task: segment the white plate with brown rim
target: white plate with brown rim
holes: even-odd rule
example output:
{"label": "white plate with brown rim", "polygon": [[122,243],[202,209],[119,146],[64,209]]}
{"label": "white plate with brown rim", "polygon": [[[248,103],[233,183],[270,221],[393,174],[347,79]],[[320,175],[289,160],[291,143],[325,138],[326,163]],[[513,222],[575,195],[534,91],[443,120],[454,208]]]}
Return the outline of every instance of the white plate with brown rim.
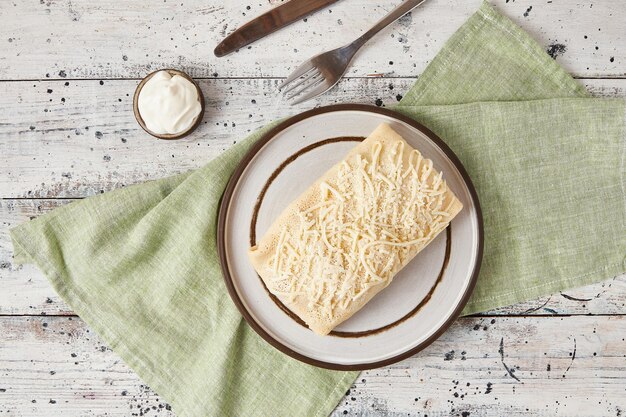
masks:
{"label": "white plate with brown rim", "polygon": [[[440,138],[416,121],[392,111],[365,105],[335,105],[311,110],[287,119],[264,135],[249,151],[237,167],[226,188],[219,212],[217,244],[226,285],[233,300],[245,319],[255,331],[274,347],[295,358],[312,365],[339,370],[364,370],[387,365],[411,356],[431,343],[448,328],[459,314],[470,296],[476,281],[482,257],[483,241],[483,223],[477,195],[469,177],[459,160]],[[268,291],[248,259],[247,252],[284,209],[326,171],[342,159],[356,143],[366,137],[381,123],[387,123],[434,164],[464,206],[451,225],[394,277],[394,281],[353,316],[325,336],[316,335],[294,314]]]}

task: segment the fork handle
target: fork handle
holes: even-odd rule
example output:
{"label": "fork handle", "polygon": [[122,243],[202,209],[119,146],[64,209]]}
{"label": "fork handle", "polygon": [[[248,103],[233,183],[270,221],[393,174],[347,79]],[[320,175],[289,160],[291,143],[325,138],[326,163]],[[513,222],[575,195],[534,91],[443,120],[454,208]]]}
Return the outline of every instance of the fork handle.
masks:
{"label": "fork handle", "polygon": [[362,46],[380,31],[406,14],[416,7],[423,3],[425,0],[405,0],[371,28],[350,45],[358,49]]}

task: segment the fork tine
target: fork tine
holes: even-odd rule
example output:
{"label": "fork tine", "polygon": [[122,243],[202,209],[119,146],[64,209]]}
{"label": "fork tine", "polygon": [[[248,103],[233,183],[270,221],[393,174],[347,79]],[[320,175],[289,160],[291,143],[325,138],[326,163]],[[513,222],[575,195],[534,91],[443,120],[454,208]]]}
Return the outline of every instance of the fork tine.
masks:
{"label": "fork tine", "polygon": [[300,87],[293,92],[288,95],[286,95],[286,99],[289,100],[304,92],[305,91],[318,85],[319,83],[324,81],[324,79],[321,73],[319,73],[314,76],[310,78],[308,83]]}
{"label": "fork tine", "polygon": [[322,94],[323,93],[333,87],[334,84],[329,83],[324,80],[324,81],[308,93],[292,102],[291,101],[291,105],[295,105],[303,102]]}
{"label": "fork tine", "polygon": [[290,83],[286,86],[287,88],[283,91],[283,94],[287,94],[287,93],[295,88],[313,77],[315,77],[320,74],[319,70],[316,68],[312,68],[312,69],[308,71],[302,76],[298,79]]}
{"label": "fork tine", "polygon": [[303,63],[297,68],[283,81],[279,87],[278,86],[279,92],[285,86],[304,74],[313,68],[314,68],[312,61],[308,60]]}

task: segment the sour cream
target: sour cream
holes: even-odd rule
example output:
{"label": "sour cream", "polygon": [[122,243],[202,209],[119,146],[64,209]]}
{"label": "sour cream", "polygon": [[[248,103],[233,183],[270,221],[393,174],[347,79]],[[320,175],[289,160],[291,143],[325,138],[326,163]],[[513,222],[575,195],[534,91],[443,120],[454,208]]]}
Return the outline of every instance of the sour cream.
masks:
{"label": "sour cream", "polygon": [[140,90],[137,103],[139,113],[147,129],[156,134],[168,134],[175,135],[183,133],[192,127],[202,109],[197,89],[194,83],[180,75],[172,75],[163,69],[150,77]]}

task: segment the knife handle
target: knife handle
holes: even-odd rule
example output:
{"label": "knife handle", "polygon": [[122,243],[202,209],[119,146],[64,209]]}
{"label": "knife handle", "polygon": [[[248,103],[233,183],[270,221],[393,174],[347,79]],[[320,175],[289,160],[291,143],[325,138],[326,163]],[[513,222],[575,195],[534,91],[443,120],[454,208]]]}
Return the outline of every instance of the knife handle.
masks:
{"label": "knife handle", "polygon": [[291,0],[276,7],[245,24],[228,36],[215,48],[214,53],[217,57],[222,57],[255,41],[258,40],[271,33],[325,7],[337,1],[338,0]]}

